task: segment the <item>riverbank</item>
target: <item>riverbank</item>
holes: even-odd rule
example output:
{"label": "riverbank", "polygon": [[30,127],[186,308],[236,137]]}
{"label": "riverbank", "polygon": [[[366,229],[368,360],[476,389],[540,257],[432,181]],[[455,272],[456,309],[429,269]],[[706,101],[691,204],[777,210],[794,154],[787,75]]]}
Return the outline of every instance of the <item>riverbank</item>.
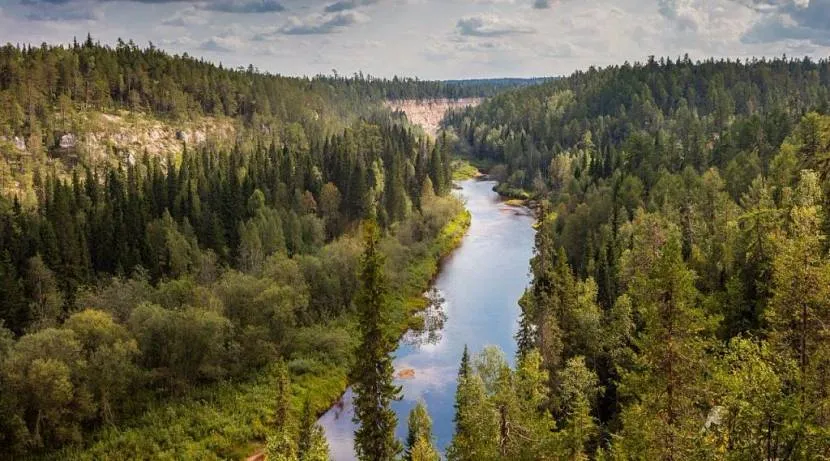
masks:
{"label": "riverbank", "polygon": [[[477,179],[488,178],[490,169],[498,165],[488,161],[468,158],[458,158],[453,161],[453,181],[461,181],[469,179]],[[493,190],[498,193],[500,197],[504,199],[505,205],[516,207],[525,207],[534,211],[538,215],[538,203],[532,198],[532,194],[525,190],[510,187],[505,183],[497,183]]]}
{"label": "riverbank", "polygon": [[[178,397],[161,398],[149,404],[140,414],[121,424],[100,429],[90,436],[88,446],[71,447],[36,456],[31,459],[68,460],[138,459],[197,459],[201,460],[242,459],[260,449],[267,436],[274,432],[275,394],[278,376],[276,363],[237,379],[197,387]],[[401,335],[410,327],[412,314],[424,303],[419,299],[436,273],[440,263],[461,241],[470,221],[468,212],[448,199],[437,199],[442,211],[431,212],[432,219],[439,227],[427,234],[436,237],[422,241],[407,240],[409,247],[394,237],[383,239],[396,257],[395,265],[406,269],[395,271],[406,275],[404,280],[395,286],[392,308],[401,320],[394,325],[396,335]],[[342,395],[348,384],[350,358],[334,363],[305,358],[286,358],[291,380],[291,406],[295,416],[299,415],[306,399],[317,414],[322,414]],[[348,315],[308,328],[304,334],[341,341],[346,351],[356,346],[357,326],[354,316]]]}
{"label": "riverbank", "polygon": [[[529,210],[509,207],[494,190],[495,181],[471,179],[458,183],[458,191],[473,219],[461,245],[442,265],[439,275],[432,286],[440,300],[439,316],[427,317],[425,323],[430,327],[422,334],[407,335],[399,344],[395,352],[394,368],[398,374],[395,383],[402,387],[401,400],[393,402],[391,407],[398,419],[396,438],[405,441],[407,434],[406,417],[417,402],[423,400],[432,419],[436,446],[441,452],[446,449],[453,435],[453,408],[458,367],[465,345],[472,352],[480,351],[485,345],[495,345],[503,349],[509,357],[514,357],[517,320],[520,310],[517,302],[528,283],[528,262],[532,255],[534,232],[532,225],[534,219]],[[339,404],[318,420],[325,430],[334,461],[354,461],[354,432],[352,394],[349,390]]]}
{"label": "riverbank", "polygon": [[[431,243],[428,251],[408,264],[404,291],[390,296],[390,307],[393,312],[393,318],[398,318],[391,333],[400,339],[410,330],[420,326],[416,314],[422,311],[428,304],[424,294],[440,271],[441,264],[461,243],[471,224],[471,213],[464,208],[444,225],[438,235]],[[292,374],[292,410],[299,412],[302,407],[306,394],[316,397],[311,400],[311,407],[318,417],[339,403],[349,384],[348,379],[349,365],[329,368],[324,374],[312,376],[304,382],[297,382]],[[261,453],[265,437],[260,437],[254,442],[248,443],[242,451],[237,451],[232,458],[240,458]],[[276,374],[272,372],[272,386],[276,386]]]}

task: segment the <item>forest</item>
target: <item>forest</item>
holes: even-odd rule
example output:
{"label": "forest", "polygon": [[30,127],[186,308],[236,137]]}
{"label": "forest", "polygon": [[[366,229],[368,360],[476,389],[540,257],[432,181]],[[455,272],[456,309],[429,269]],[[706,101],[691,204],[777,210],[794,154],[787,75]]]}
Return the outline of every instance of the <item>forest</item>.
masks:
{"label": "forest", "polygon": [[515,459],[791,459],[824,459],[830,456],[830,260],[826,235],[830,228],[828,166],[830,151],[830,62],[786,59],[740,61],[651,58],[646,62],[589,70],[537,86],[503,93],[447,121],[463,141],[461,152],[502,181],[498,189],[504,194],[536,199],[540,213],[532,269],[533,282],[522,298],[517,364],[512,370],[501,352],[490,348],[461,361],[456,402],[456,432],[447,455],[450,460]]}
{"label": "forest", "polygon": [[[471,218],[451,192],[454,155],[486,170],[503,196],[530,199],[538,214],[531,283],[522,298],[515,365],[496,347],[464,352],[458,368],[453,440],[444,455],[450,460],[639,459],[813,460],[830,458],[830,212],[830,61],[656,59],[582,71],[560,79],[447,82],[349,77],[286,78],[247,69],[230,69],[126,42],[110,48],[88,40],[71,46],[5,47],[0,53],[0,135],[26,138],[30,182],[0,202],[0,454],[11,459],[241,459],[262,444],[268,460],[328,460],[327,441],[315,418],[351,383],[355,393],[355,453],[360,460],[438,461],[428,409],[418,404],[408,417],[406,441],[396,440],[392,402],[400,398],[390,354],[402,332],[418,324],[412,314],[435,300],[423,296],[442,259],[459,243]],[[231,142],[184,145],[178,155],[141,155],[133,161],[66,160],[57,149],[69,113],[139,111],[162,121],[227,116],[240,128]],[[488,96],[480,106],[449,115],[436,141],[380,105],[385,98]]]}
{"label": "forest", "polygon": [[[456,244],[469,220],[459,202],[451,196],[450,138],[429,139],[366,95],[347,91],[351,81],[287,78],[240,70],[226,70],[208,63],[122,42],[112,49],[89,40],[71,47],[4,47],[0,55],[0,95],[4,136],[26,136],[29,161],[33,202],[20,201],[17,194],[0,197],[0,458],[66,459],[137,458],[212,459],[246,456],[251,444],[274,436],[275,428],[314,429],[306,420],[329,405],[343,391],[356,349],[358,274],[365,235],[375,236],[392,295],[385,301],[383,334],[394,338],[412,325],[412,314],[427,302],[420,297],[436,270],[438,260]],[[136,109],[162,121],[213,114],[230,117],[246,129],[229,145],[208,143],[166,156],[145,153],[132,161],[79,159],[70,163],[49,149],[60,139],[64,114]],[[372,231],[363,231],[363,221],[376,223]]]}

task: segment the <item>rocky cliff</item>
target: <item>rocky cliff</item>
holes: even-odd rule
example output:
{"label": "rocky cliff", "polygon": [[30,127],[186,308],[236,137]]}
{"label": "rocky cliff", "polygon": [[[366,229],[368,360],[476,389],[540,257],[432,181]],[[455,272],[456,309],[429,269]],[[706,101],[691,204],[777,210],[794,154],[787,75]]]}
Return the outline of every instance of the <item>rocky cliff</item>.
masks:
{"label": "rocky cliff", "polygon": [[46,144],[40,139],[25,138],[21,136],[0,137],[0,194],[7,196],[17,196],[22,203],[33,204],[35,199],[32,192],[33,172],[38,169],[41,173],[52,172],[61,178],[68,178],[73,166],[80,164],[93,167],[105,165],[134,164],[146,154],[152,157],[161,157],[164,161],[170,155],[176,160],[181,154],[185,146],[196,147],[209,143],[227,146],[235,141],[238,129],[234,120],[226,117],[201,117],[191,120],[175,122],[156,119],[141,113],[122,111],[115,113],[87,112],[76,116],[54,132]]}
{"label": "rocky cliff", "polygon": [[483,100],[480,98],[470,98],[466,99],[442,99],[420,100],[407,100],[387,101],[385,105],[394,111],[404,112],[411,123],[421,125],[427,133],[435,136],[447,111],[477,106]]}

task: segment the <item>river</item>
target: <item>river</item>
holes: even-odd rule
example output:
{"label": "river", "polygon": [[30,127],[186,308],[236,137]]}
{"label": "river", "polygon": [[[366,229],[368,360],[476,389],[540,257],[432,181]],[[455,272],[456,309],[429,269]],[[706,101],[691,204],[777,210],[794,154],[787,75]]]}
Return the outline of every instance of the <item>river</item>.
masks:
{"label": "river", "polygon": [[[453,430],[453,407],[458,366],[465,344],[472,354],[491,344],[499,346],[512,362],[516,347],[514,338],[519,312],[518,301],[529,281],[529,261],[532,255],[534,232],[532,226],[534,219],[528,209],[506,206],[492,190],[495,182],[468,180],[460,183],[460,192],[472,216],[471,226],[461,245],[444,263],[434,285],[444,299],[443,308],[446,318],[437,340],[425,342],[416,340],[410,335],[402,341],[395,353],[395,370],[414,370],[414,377],[395,380],[402,388],[403,399],[392,404],[399,421],[397,433],[399,439],[405,442],[407,430],[406,420],[409,412],[419,399],[424,401],[433,420],[433,429],[438,449],[443,453],[451,441]],[[336,461],[355,460],[353,449],[352,394],[350,388],[339,402],[318,420],[325,430],[330,446],[332,458]]]}

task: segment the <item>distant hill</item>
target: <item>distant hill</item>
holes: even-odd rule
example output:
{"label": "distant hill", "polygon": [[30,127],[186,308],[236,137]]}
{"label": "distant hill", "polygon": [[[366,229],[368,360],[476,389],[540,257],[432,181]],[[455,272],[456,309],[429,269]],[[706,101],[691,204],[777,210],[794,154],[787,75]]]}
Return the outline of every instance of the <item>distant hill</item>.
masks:
{"label": "distant hill", "polygon": [[421,80],[417,78],[401,77],[394,77],[389,79],[356,74],[350,77],[334,76],[316,76],[314,82],[328,82],[342,91],[351,89],[351,92],[364,98],[396,101],[402,100],[449,99],[488,98],[509,89],[526,87],[551,81],[552,77],[538,78],[504,78],[482,79],[444,80]]}

